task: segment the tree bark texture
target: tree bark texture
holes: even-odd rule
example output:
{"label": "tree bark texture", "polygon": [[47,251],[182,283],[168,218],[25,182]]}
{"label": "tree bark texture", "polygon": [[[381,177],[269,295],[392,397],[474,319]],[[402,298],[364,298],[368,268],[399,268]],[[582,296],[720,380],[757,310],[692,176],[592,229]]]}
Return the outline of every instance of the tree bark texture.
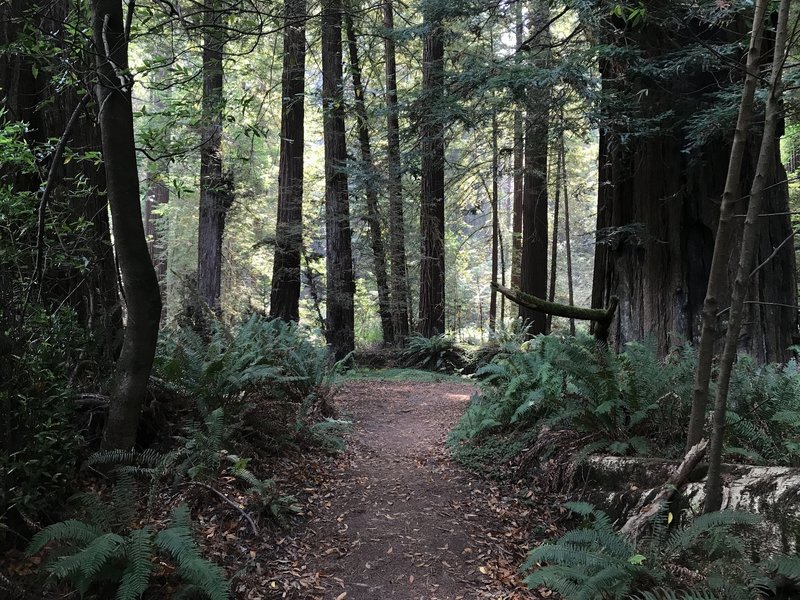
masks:
{"label": "tree bark texture", "polygon": [[352,15],[348,12],[344,15],[348,44],[351,76],[354,90],[356,119],[361,158],[361,170],[364,180],[362,187],[366,196],[367,218],[370,230],[370,242],[373,258],[373,265],[378,293],[378,310],[381,323],[384,344],[394,344],[393,322],[386,264],[386,256],[382,230],[382,222],[378,204],[377,175],[372,156],[367,111],[364,99],[364,93],[357,41]]}
{"label": "tree bark texture", "polygon": [[218,0],[206,0],[203,8],[202,95],[202,118],[200,160],[200,205],[199,209],[197,285],[200,298],[216,313],[220,312],[221,277],[222,267],[222,242],[227,212],[233,201],[232,180],[223,174],[223,152],[222,147],[224,102],[223,85],[223,58],[225,33],[222,28],[225,19]]}
{"label": "tree bark texture", "polygon": [[422,161],[420,227],[422,239],[420,265],[419,319],[418,332],[426,337],[445,333],[445,323],[444,186],[444,127],[441,110],[444,88],[444,47],[441,20],[425,15],[424,26],[426,30],[423,40],[422,104],[420,130],[421,138],[420,142]]}
{"label": "tree bark texture", "polygon": [[[534,85],[528,89],[528,106],[525,121],[525,130],[523,182],[523,230],[520,279],[520,291],[544,299],[547,295],[548,215],[548,188],[547,184],[550,88]],[[548,62],[547,48],[549,11],[546,2],[538,0],[532,8],[531,21],[531,31],[538,32],[540,38],[537,42],[541,48],[529,60],[544,64]],[[532,336],[546,332],[546,315],[525,306],[520,306],[520,317],[529,325],[528,334]]]}
{"label": "tree bark texture", "polygon": [[122,4],[119,0],[93,0],[93,30],[98,79],[96,89],[98,105],[102,107],[100,121],[103,154],[106,170],[108,196],[111,209],[114,240],[127,308],[127,321],[122,348],[116,367],[108,419],[103,436],[103,447],[128,449],[134,446],[143,401],[155,353],[161,310],[161,302],[157,278],[148,251],[141,215],[131,99],[132,80],[128,67],[128,51],[124,28]]}
{"label": "tree bark texture", "polygon": [[[62,233],[58,245],[72,257],[85,257],[82,261],[56,262],[45,260],[38,287],[38,300],[49,306],[58,306],[65,302],[76,310],[79,322],[91,331],[100,355],[107,361],[115,361],[121,341],[122,315],[117,283],[117,273],[111,241],[106,195],[105,167],[93,160],[75,160],[55,166],[53,189],[47,211],[52,219],[80,232],[74,235]],[[34,69],[34,59],[25,53],[8,53],[0,54],[0,87],[7,119],[29,123],[26,139],[33,148],[48,144],[49,140],[63,135],[69,117],[75,110],[87,90],[75,88],[56,91],[51,81],[51,68],[55,74],[64,68],[59,59],[54,56],[51,64],[38,63],[38,74]],[[79,55],[73,66],[79,73],[94,70],[94,58],[83,38],[72,37],[60,24],[66,21],[72,4],[67,0],[44,2],[26,2],[15,0],[0,4],[0,45],[15,43],[25,23],[35,22],[46,42]],[[96,105],[89,105],[83,110],[67,141],[67,147],[77,154],[100,151],[100,131],[95,121]],[[42,183],[37,175],[10,172],[3,175],[17,193],[37,193]],[[80,223],[90,223],[90,228],[83,232]]]}
{"label": "tree bark texture", "polygon": [[305,59],[306,40],[305,35],[306,0],[284,0],[284,43],[282,86],[282,99],[276,240],[270,301],[270,316],[288,321],[299,321],[299,300],[301,289],[301,266],[303,222],[302,213],[303,189]]}
{"label": "tree bark texture", "polygon": [[[520,277],[522,245],[524,179],[524,128],[522,112],[519,108],[515,108],[513,126],[513,198],[511,286],[516,289],[520,289]],[[524,27],[522,12],[522,2],[517,2],[515,17],[515,39],[517,48],[523,43]]]}
{"label": "tree bark texture", "polygon": [[[625,122],[630,115],[607,112],[600,133],[599,184],[593,306],[602,306],[612,294],[620,298],[620,308],[610,336],[614,345],[621,348],[627,341],[652,339],[661,355],[682,341],[698,342],[719,216],[719,201],[725,186],[732,128],[704,146],[686,151],[689,140],[684,124],[689,117],[714,103],[720,82],[736,75],[721,66],[719,71],[677,75],[670,80],[654,82],[635,76],[620,77],[626,66],[607,62],[601,65],[604,89],[618,93],[648,90],[641,98],[639,117],[654,118],[670,109],[670,116],[651,134],[632,136]],[[784,360],[797,330],[797,310],[776,305],[796,305],[794,252],[787,244],[750,282],[749,299],[767,304],[749,304],[738,347],[761,361]],[[657,58],[674,49],[693,43],[694,32],[646,25],[635,33],[635,40],[648,58]],[[759,219],[758,263],[763,261],[791,234],[789,215]],[[786,213],[788,209],[785,172],[777,159],[767,181],[764,213]],[[758,154],[758,143],[747,143],[741,174],[742,189],[749,189]],[[706,44],[742,39],[734,30],[703,30]],[[726,282],[722,289],[729,290],[739,253],[732,251],[725,266]],[[741,239],[742,218],[734,220],[732,239]],[[746,213],[747,198],[737,201],[735,215]],[[727,306],[731,297],[726,292],[717,299],[720,309]]]}
{"label": "tree bark texture", "polygon": [[789,0],[780,0],[773,61],[765,109],[765,120],[756,170],[750,190],[750,198],[742,237],[737,270],[731,296],[724,347],[719,360],[719,371],[716,381],[715,401],[712,425],[711,446],[709,452],[709,469],[706,486],[705,513],[720,510],[722,502],[721,466],[725,427],[726,411],[732,372],[736,359],[738,344],[744,313],[744,302],[750,286],[749,281],[755,262],[755,253],[760,231],[759,222],[768,179],[774,171],[775,162],[779,164],[778,123],[782,116],[781,104],[783,91],[782,74],[788,35]]}
{"label": "tree bark texture", "polygon": [[394,17],[392,0],[385,0],[383,7],[384,13],[384,28],[386,32],[384,39],[386,87],[388,180],[390,255],[391,270],[390,277],[393,330],[396,341],[400,342],[409,335],[409,289],[406,271],[405,230],[402,185],[402,161],[400,147],[398,98],[397,89],[395,41],[393,37]]}
{"label": "tree bark texture", "polygon": [[354,292],[348,186],[346,169],[347,159],[342,70],[342,42],[341,31],[343,8],[341,0],[324,0],[322,10],[323,125],[324,130],[326,222],[326,338],[337,359],[341,359],[354,349]]}
{"label": "tree bark texture", "polygon": [[[492,248],[491,283],[498,283],[498,278],[500,243],[499,200],[499,190],[498,186],[499,172],[498,126],[497,115],[493,113],[492,118],[492,195],[491,199],[492,219]],[[494,332],[496,328],[497,312],[497,290],[492,286],[490,294],[489,323],[490,330]]]}
{"label": "tree bark texture", "polygon": [[[550,255],[550,271],[548,295],[548,299],[551,303],[555,301],[556,278],[557,274],[558,242],[559,217],[563,177],[562,161],[563,155],[563,130],[559,136],[559,141],[557,149],[556,171],[555,194],[553,209],[553,226]],[[547,321],[546,330],[548,334],[552,331],[552,315],[547,315]]]}

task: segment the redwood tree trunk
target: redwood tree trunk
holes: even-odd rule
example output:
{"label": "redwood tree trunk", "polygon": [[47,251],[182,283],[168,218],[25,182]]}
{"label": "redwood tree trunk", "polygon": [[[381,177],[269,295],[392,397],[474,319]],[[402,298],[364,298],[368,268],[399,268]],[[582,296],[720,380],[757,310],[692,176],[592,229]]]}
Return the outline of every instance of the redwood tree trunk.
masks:
{"label": "redwood tree trunk", "polygon": [[302,219],[304,135],[305,44],[306,0],[285,0],[284,7],[284,40],[280,156],[278,190],[278,208],[276,230],[276,242],[270,302],[270,316],[290,321],[299,321],[299,299],[301,288]]}
{"label": "redwood tree trunk", "polygon": [[420,132],[421,136],[420,144],[422,157],[420,227],[422,239],[420,265],[419,319],[418,332],[426,337],[444,333],[445,327],[444,189],[444,130],[441,112],[444,88],[444,49],[441,21],[426,14],[424,21],[426,31],[423,40],[422,77],[422,108]]}
{"label": "redwood tree trunk", "polygon": [[[625,66],[606,62],[601,65],[603,87],[618,94],[649,90],[633,115],[605,114],[600,137],[600,178],[597,219],[598,234],[592,305],[604,306],[614,294],[619,297],[619,308],[609,338],[619,348],[628,341],[652,339],[663,356],[675,343],[699,341],[701,318],[719,216],[719,201],[725,185],[730,144],[728,135],[720,134],[704,146],[687,151],[686,118],[718,102],[719,83],[741,72],[722,66],[715,72],[686,73],[654,83],[635,77],[618,78]],[[784,360],[798,328],[796,310],[779,305],[795,306],[795,262],[793,249],[786,244],[750,282],[750,299],[770,304],[748,304],[739,347],[761,361]],[[627,44],[636,43],[647,58],[656,59],[694,42],[697,31],[661,28],[655,13],[642,28],[628,34]],[[757,262],[761,262],[791,234],[789,215],[761,219]],[[784,170],[776,159],[765,199],[764,213],[786,213],[788,209]],[[629,116],[650,118],[662,114],[669,108],[671,117],[651,134],[629,137]],[[749,190],[759,145],[750,142],[744,155],[741,188]],[[707,44],[741,40],[742,34],[728,29],[703,29]],[[735,251],[727,257],[725,290],[729,290],[738,255]],[[745,214],[748,199],[739,200],[734,213]],[[739,218],[734,226],[733,239],[740,239],[742,222]],[[720,307],[728,306],[728,292],[717,299]]]}
{"label": "redwood tree trunk", "polygon": [[[498,278],[500,243],[499,200],[499,191],[498,187],[499,169],[498,128],[497,115],[493,113],[492,118],[492,196],[491,200],[492,216],[492,252],[491,275],[491,282],[496,284]],[[492,285],[490,295],[489,324],[491,332],[496,331],[497,307],[497,290]]]}
{"label": "redwood tree trunk", "polygon": [[93,0],[93,31],[98,75],[97,102],[101,106],[100,121],[103,155],[106,170],[108,196],[112,214],[114,240],[127,308],[127,321],[121,353],[117,362],[108,419],[104,433],[103,444],[106,448],[130,448],[134,445],[142,405],[156,349],[161,308],[161,302],[157,278],[149,255],[142,222],[131,101],[131,80],[128,68],[127,43],[124,30],[122,3],[118,0]]}
{"label": "redwood tree trunk", "polygon": [[323,124],[324,132],[326,199],[326,308],[326,338],[337,359],[341,359],[354,349],[354,292],[348,186],[346,170],[347,160],[342,71],[342,45],[341,30],[343,9],[341,0],[324,0],[322,9]]}
{"label": "redwood tree trunk", "polygon": [[351,74],[355,99],[355,109],[363,175],[365,179],[365,192],[374,269],[378,294],[378,310],[381,322],[384,343],[391,345],[394,341],[393,326],[381,219],[378,205],[377,182],[377,174],[373,163],[366,106],[364,100],[364,94],[356,35],[352,15],[348,12],[344,16],[348,42]]}
{"label": "redwood tree trunk", "polygon": [[202,109],[203,123],[201,136],[200,203],[199,212],[197,285],[200,298],[216,313],[220,312],[222,245],[226,214],[232,202],[232,181],[223,175],[222,126],[224,106],[223,85],[223,57],[225,33],[222,28],[224,17],[218,0],[205,0],[203,16],[203,64],[202,68],[203,82]]}
{"label": "redwood tree trunk", "polygon": [[384,28],[386,32],[384,39],[386,86],[388,181],[389,211],[389,226],[391,269],[390,279],[391,291],[391,308],[395,340],[400,342],[409,335],[409,290],[406,271],[405,231],[402,185],[402,162],[400,148],[399,125],[399,114],[397,90],[395,44],[393,36],[394,20],[392,0],[385,0],[383,7],[384,11]]}

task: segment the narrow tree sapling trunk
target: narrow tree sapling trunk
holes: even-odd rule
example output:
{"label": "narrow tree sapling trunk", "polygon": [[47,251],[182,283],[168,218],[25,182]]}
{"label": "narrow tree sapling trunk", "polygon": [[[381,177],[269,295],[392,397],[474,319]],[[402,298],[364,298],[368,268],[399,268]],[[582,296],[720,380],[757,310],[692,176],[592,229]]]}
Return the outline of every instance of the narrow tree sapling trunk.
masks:
{"label": "narrow tree sapling trunk", "polygon": [[121,0],[93,0],[93,36],[98,78],[96,88],[102,144],[115,247],[127,306],[127,321],[122,348],[116,367],[108,417],[103,438],[103,447],[128,449],[134,446],[143,401],[155,353],[161,310],[161,302],[157,277],[149,256],[141,214],[131,98],[132,80],[128,66],[127,48]]}

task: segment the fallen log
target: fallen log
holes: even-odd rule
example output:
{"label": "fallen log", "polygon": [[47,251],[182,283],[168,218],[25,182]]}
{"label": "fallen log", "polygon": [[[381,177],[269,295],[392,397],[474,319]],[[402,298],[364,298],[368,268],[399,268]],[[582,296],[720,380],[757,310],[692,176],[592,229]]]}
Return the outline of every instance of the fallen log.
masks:
{"label": "fallen log", "polygon": [[617,308],[618,302],[617,297],[612,297],[607,308],[586,308],[552,302],[525,293],[518,290],[510,289],[493,281],[491,287],[519,305],[547,314],[568,318],[591,321],[594,325],[593,333],[595,338],[602,343],[607,343],[609,329]]}

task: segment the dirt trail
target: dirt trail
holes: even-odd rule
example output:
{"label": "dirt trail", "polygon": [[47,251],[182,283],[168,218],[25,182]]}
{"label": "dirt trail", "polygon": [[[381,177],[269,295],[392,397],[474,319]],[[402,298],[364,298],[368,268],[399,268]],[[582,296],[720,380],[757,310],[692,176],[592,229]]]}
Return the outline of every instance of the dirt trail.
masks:
{"label": "dirt trail", "polygon": [[340,463],[340,475],[322,497],[306,531],[298,538],[287,542],[296,558],[285,566],[296,577],[288,590],[283,578],[279,597],[366,600],[392,599],[449,600],[478,598],[519,599],[539,597],[522,587],[516,570],[528,548],[530,509],[517,499],[505,496],[499,489],[462,470],[449,459],[443,445],[447,432],[462,413],[474,388],[467,384],[368,381],[345,384],[336,398],[339,411],[352,417],[356,425],[347,454]]}

